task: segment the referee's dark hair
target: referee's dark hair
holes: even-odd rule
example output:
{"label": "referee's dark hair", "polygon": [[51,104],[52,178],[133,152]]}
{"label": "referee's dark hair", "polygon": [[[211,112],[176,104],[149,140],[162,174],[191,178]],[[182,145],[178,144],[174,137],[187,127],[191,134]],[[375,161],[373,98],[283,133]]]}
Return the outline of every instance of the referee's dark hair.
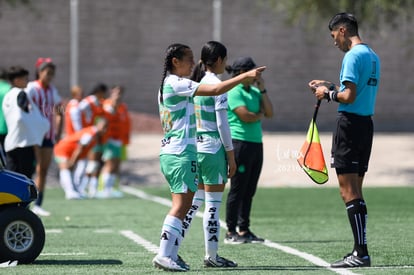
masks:
{"label": "referee's dark hair", "polygon": [[333,17],[330,21],[328,26],[330,31],[336,30],[340,26],[344,25],[351,36],[355,36],[359,35],[358,32],[358,24],[356,19],[354,15],[350,13],[348,13],[342,12],[344,13],[339,13],[334,16]]}

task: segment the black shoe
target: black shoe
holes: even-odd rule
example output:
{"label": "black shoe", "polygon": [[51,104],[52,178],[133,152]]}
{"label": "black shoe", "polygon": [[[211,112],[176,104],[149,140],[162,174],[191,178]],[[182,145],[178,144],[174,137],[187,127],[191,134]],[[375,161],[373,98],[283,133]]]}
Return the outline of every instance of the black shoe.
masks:
{"label": "black shoe", "polygon": [[227,232],[225,237],[224,239],[224,243],[227,244],[239,244],[246,243],[247,239],[243,236],[241,236],[236,232]]}
{"label": "black shoe", "polygon": [[178,257],[176,261],[177,264],[181,267],[187,270],[190,270],[190,268],[189,264],[188,264],[184,261],[180,255],[178,255]]}
{"label": "black shoe", "polygon": [[250,231],[246,231],[248,232],[242,235],[241,236],[245,238],[246,238],[246,242],[249,243],[263,243],[265,240],[262,238],[258,237],[253,233]]}
{"label": "black shoe", "polygon": [[204,259],[204,267],[217,267],[221,268],[228,267],[236,267],[238,266],[237,263],[217,255],[215,259],[214,259],[210,257]]}
{"label": "black shoe", "polygon": [[370,257],[368,256],[360,257],[355,255],[351,253],[351,254],[346,255],[343,259],[331,264],[332,269],[333,268],[346,268],[365,267],[370,267],[371,263],[370,262]]}

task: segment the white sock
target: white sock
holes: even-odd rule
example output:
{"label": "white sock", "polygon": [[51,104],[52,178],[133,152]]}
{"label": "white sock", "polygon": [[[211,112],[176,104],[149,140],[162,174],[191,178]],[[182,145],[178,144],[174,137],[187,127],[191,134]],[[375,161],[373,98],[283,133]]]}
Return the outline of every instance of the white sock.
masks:
{"label": "white sock", "polygon": [[203,217],[203,223],[205,244],[206,256],[215,259],[217,255],[220,230],[219,212],[221,204],[223,192],[205,192],[205,209]]}
{"label": "white sock", "polygon": [[59,173],[60,183],[60,184],[64,191],[66,195],[76,193],[73,184],[71,171],[68,169],[60,169]]}
{"label": "white sock", "polygon": [[89,187],[88,191],[90,196],[95,196],[96,192],[97,192],[98,182],[98,178],[94,176],[90,177],[89,183]]}
{"label": "white sock", "polygon": [[104,190],[108,192],[111,192],[116,182],[116,175],[111,173],[104,172],[102,175],[102,180],[104,184]]}
{"label": "white sock", "polygon": [[202,204],[203,204],[204,200],[205,193],[203,189],[198,189],[194,195],[192,203],[192,205],[186,215],[183,222],[183,237],[185,237],[191,226],[192,221]]}
{"label": "white sock", "polygon": [[173,246],[171,250],[171,255],[170,257],[175,261],[177,261],[178,257],[178,251],[183,239],[182,233],[177,236]]}
{"label": "white sock", "polygon": [[81,184],[83,179],[87,163],[87,160],[83,159],[77,161],[75,170],[73,174],[73,182],[75,187],[80,191]]}
{"label": "white sock", "polygon": [[85,194],[86,190],[86,189],[88,186],[90,179],[90,177],[86,175],[84,175],[81,180],[80,183],[81,184],[77,187],[78,191],[82,194]]}
{"label": "white sock", "polygon": [[177,238],[182,232],[182,221],[176,217],[169,215],[167,215],[164,221],[162,228],[161,236],[160,241],[160,245],[158,255],[160,256],[167,257],[171,257],[172,255],[172,250],[175,244],[176,244]]}
{"label": "white sock", "polygon": [[175,244],[172,249],[171,256],[174,261],[176,261],[178,257],[178,250],[184,237],[189,230],[191,226],[191,223],[202,204],[203,204],[204,200],[204,190],[198,189],[200,190],[197,190],[193,198],[192,205],[189,210],[183,222],[182,223],[182,232],[177,238]]}

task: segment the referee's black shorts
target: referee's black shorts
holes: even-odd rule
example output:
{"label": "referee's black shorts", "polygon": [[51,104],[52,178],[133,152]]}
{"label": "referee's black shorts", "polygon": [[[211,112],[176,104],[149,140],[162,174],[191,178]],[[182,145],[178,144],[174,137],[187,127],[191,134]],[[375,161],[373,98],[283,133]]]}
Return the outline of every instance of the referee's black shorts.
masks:
{"label": "referee's black shorts", "polygon": [[373,122],[371,116],[362,116],[345,112],[339,112],[337,120],[337,127],[334,133],[332,142],[331,163],[331,167],[336,169],[337,174],[358,173],[359,176],[363,176],[367,170],[371,152],[373,137]]}

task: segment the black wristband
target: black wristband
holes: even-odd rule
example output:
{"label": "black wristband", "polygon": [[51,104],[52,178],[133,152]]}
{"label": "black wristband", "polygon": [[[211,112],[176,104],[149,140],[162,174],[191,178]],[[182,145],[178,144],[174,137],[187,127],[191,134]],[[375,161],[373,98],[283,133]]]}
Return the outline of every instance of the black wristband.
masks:
{"label": "black wristband", "polygon": [[259,92],[262,94],[268,93],[267,92],[267,90],[265,89]]}

